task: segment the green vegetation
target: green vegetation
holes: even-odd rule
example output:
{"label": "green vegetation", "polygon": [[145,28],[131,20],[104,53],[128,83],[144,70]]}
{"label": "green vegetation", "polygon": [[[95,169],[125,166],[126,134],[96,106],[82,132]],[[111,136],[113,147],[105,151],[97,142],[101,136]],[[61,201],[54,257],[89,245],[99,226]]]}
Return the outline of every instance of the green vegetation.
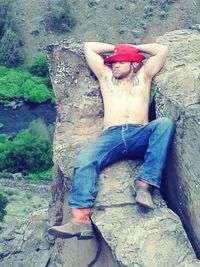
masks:
{"label": "green vegetation", "polygon": [[0,66],[0,97],[5,103],[5,100],[11,101],[14,100],[22,100],[41,103],[50,100],[54,102],[55,97],[52,89],[50,86],[50,81],[49,76],[44,77],[40,77],[36,76],[25,70],[18,68],[8,68],[4,66]]}
{"label": "green vegetation", "polygon": [[192,22],[195,24],[200,24],[200,4],[198,4],[195,8],[193,17]]}
{"label": "green vegetation", "polygon": [[12,0],[0,0],[0,64],[9,67],[15,67],[23,63],[24,57],[24,53],[22,47],[22,42],[20,34],[18,28],[17,23],[15,20],[15,16],[13,12],[13,7],[14,1]]}
{"label": "green vegetation", "polygon": [[[7,198],[3,195],[0,193],[0,222],[2,222],[4,218],[4,217],[7,213],[5,209],[8,202]],[[0,228],[1,230],[1,226]]]}
{"label": "green vegetation", "polygon": [[75,25],[76,24],[74,16],[70,5],[68,0],[49,0],[48,12],[45,21],[46,19],[46,23],[47,29],[58,33],[63,33],[71,31]]}
{"label": "green vegetation", "polygon": [[49,75],[48,67],[47,62],[46,55],[44,54],[40,54],[33,62],[29,67],[29,69],[28,67],[30,73],[36,76],[43,77],[48,77]]}
{"label": "green vegetation", "polygon": [[[22,130],[16,137],[10,138],[5,139],[5,135],[1,138],[0,147],[0,171],[15,173],[17,172],[21,172],[25,175],[30,173],[34,173],[43,172],[48,170],[53,166],[52,157],[52,132],[48,130],[45,124],[40,120],[35,120],[37,121],[32,122],[27,130]],[[43,177],[46,175],[43,173]]]}
{"label": "green vegetation", "polygon": [[0,64],[2,64],[8,67],[14,67],[18,66],[23,63],[24,57],[23,51],[20,44],[20,40],[18,35],[12,30],[11,29],[7,29],[4,34],[0,41]]}
{"label": "green vegetation", "polygon": [[44,171],[32,173],[29,173],[26,177],[26,179],[33,182],[37,182],[43,180],[44,182],[44,180],[48,181],[52,181],[52,177],[53,173],[52,168],[49,169]]}

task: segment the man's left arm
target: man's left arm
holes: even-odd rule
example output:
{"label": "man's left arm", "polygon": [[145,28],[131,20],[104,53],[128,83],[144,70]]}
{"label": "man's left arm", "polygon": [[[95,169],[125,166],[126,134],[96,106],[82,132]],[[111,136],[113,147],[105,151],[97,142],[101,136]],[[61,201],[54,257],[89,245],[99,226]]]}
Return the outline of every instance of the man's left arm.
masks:
{"label": "man's left arm", "polygon": [[144,71],[146,76],[151,79],[159,72],[164,65],[166,61],[167,56],[169,51],[167,46],[155,43],[151,44],[147,44],[134,46],[140,50],[140,52],[148,54],[152,56],[148,59],[144,65]]}

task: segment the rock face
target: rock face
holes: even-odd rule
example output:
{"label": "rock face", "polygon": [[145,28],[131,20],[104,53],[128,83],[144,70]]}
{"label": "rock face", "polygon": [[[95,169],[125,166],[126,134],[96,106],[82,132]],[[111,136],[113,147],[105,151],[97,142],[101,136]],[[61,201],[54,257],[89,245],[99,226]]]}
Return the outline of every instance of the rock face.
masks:
{"label": "rock face", "polygon": [[159,88],[156,98],[157,108],[157,115],[161,116],[165,115],[170,117],[176,121],[177,130],[176,131],[176,138],[173,151],[171,155],[166,173],[165,188],[166,198],[170,206],[180,217],[191,241],[198,257],[200,257],[200,169],[199,164],[200,152],[199,148],[200,144],[200,58],[200,34],[198,30],[180,30],[166,34],[157,40],[169,46],[170,50],[170,54],[169,59],[166,65],[166,71],[159,75],[156,79],[157,88]]}
{"label": "rock face", "polygon": [[29,218],[25,219],[22,221],[15,221],[12,226],[8,230],[3,232],[0,236],[0,263],[1,267],[15,266],[16,267],[35,266],[42,267],[47,266],[50,259],[50,247],[51,240],[48,238],[46,230],[48,218],[48,213],[47,209],[38,211],[30,215]]}
{"label": "rock face", "polygon": [[[192,267],[200,266],[200,262],[197,260],[178,216],[166,207],[158,192],[154,192],[154,200],[157,206],[155,210],[149,212],[139,209],[134,200],[131,187],[132,179],[137,173],[141,162],[123,161],[111,166],[102,172],[99,180],[100,184],[100,190],[92,217],[94,223],[101,234],[99,240],[79,241],[75,239],[67,240],[57,240],[53,249],[49,266],[82,267],[88,266],[105,267],[121,266],[126,267],[155,267],[159,266],[175,267]],[[65,41],[48,47],[48,55],[53,86],[56,94],[58,112],[54,142],[54,152],[55,178],[52,190],[52,200],[50,204],[50,224],[57,224],[68,219],[68,212],[65,204],[71,181],[74,159],[84,144],[96,136],[102,130],[103,107],[99,87],[95,78],[87,67],[83,56],[81,43],[74,43]],[[101,256],[94,265],[88,265],[94,257],[99,241],[102,246]],[[168,115],[176,120],[180,119],[174,115],[177,110],[169,109]],[[158,105],[168,106],[162,99],[158,97]],[[174,148],[173,154],[177,155],[178,142]],[[176,160],[170,164],[176,167]],[[161,78],[157,78],[157,82],[162,82]],[[166,101],[170,101],[166,92]],[[171,58],[176,61],[175,54]],[[192,131],[188,128],[187,134]],[[177,39],[183,37],[178,35]],[[191,36],[194,31],[190,31]],[[160,108],[160,113],[164,108]],[[170,80],[166,78],[166,82]]]}

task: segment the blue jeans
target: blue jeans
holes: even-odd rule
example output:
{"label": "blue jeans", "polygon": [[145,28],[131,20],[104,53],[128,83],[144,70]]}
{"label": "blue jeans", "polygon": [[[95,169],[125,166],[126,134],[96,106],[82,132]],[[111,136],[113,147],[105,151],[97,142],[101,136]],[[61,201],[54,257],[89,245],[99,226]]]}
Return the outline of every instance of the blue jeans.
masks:
{"label": "blue jeans", "polygon": [[168,149],[174,135],[175,127],[172,121],[167,118],[160,118],[150,122],[146,125],[133,124],[129,124],[111,127],[105,130],[92,142],[87,145],[79,154],[75,163],[74,170],[74,179],[68,201],[70,207],[83,208],[93,207],[98,191],[98,178],[100,173],[105,167],[114,163],[122,159],[129,158],[133,159],[137,157],[144,157],[144,162],[140,168],[137,179],[142,180],[151,185],[158,188],[160,187],[162,173],[165,162]]}

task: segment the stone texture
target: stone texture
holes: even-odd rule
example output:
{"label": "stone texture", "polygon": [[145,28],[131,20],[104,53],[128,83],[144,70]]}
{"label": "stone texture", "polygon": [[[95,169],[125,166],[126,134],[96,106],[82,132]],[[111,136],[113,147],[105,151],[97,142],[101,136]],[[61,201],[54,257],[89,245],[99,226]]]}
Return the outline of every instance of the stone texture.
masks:
{"label": "stone texture", "polygon": [[200,34],[198,30],[181,30],[168,33],[158,39],[158,42],[168,45],[170,49],[170,54],[166,66],[166,71],[157,77],[156,81],[158,92],[156,95],[157,111],[157,116],[168,116],[175,120],[177,128],[176,133],[176,137],[173,152],[171,155],[166,173],[165,187],[167,200],[170,206],[180,217],[183,223],[189,237],[199,258],[200,256],[200,169],[199,165],[200,151],[200,74]]}
{"label": "stone texture", "polygon": [[[94,223],[102,235],[101,242],[103,251],[95,266],[148,267],[164,266],[171,267],[190,267],[200,266],[200,262],[196,258],[179,219],[172,211],[167,208],[158,191],[155,191],[154,198],[157,207],[154,211],[148,212],[138,208],[132,195],[132,178],[138,173],[138,169],[141,163],[137,161],[122,161],[106,169],[100,176],[100,190],[92,218]],[[48,56],[52,81],[57,100],[57,110],[58,114],[54,139],[54,154],[55,178],[52,190],[52,199],[50,205],[50,224],[57,224],[68,220],[68,210],[65,203],[66,196],[70,188],[74,159],[84,144],[96,136],[102,130],[103,107],[98,83],[85,63],[82,51],[82,44],[65,41],[48,47]],[[61,241],[57,239],[51,255],[51,266],[82,267],[88,266],[97,247],[96,240],[87,241],[84,245],[75,239]],[[174,118],[173,111],[168,116]],[[76,254],[79,250],[79,256],[78,260]]]}
{"label": "stone texture", "polygon": [[9,267],[13,266],[18,267],[23,267],[27,266],[36,267],[42,267],[46,266],[50,260],[50,240],[47,235],[46,232],[48,217],[48,210],[41,210],[29,215],[29,218],[25,219],[22,221],[15,221],[11,227],[10,227],[0,235],[0,263],[1,267]]}

